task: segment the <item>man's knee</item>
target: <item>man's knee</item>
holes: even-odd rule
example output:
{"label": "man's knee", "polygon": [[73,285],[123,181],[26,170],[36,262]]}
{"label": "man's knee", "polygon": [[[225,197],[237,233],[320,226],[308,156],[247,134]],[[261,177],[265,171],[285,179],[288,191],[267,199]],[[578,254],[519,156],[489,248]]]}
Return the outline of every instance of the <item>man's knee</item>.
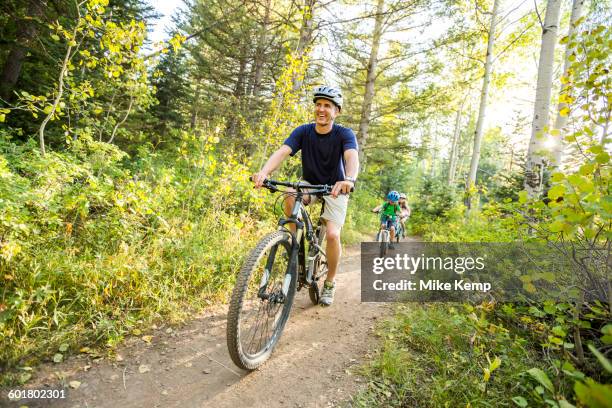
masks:
{"label": "man's knee", "polygon": [[328,222],[327,225],[326,239],[331,242],[339,241],[340,239],[340,235],[341,229],[336,225],[334,223]]}

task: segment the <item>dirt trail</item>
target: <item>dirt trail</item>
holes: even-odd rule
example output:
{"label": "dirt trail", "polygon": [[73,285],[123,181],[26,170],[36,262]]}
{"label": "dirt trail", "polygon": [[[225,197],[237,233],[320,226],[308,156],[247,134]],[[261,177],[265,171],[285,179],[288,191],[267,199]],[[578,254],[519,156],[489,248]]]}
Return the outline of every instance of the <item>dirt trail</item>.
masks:
{"label": "dirt trail", "polygon": [[[138,339],[117,351],[123,361],[106,361],[90,362],[84,354],[59,365],[44,367],[37,374],[38,380],[27,388],[58,388],[59,384],[53,373],[57,371],[66,373],[65,384],[75,380],[81,383],[78,389],[67,389],[67,399],[48,401],[40,400],[20,401],[7,406],[50,407],[257,407],[325,407],[345,405],[364,382],[351,370],[362,363],[367,354],[374,346],[373,328],[375,321],[385,313],[385,305],[360,303],[360,257],[358,246],[345,251],[337,281],[338,288],[334,305],[327,308],[311,305],[307,291],[303,290],[298,293],[285,331],[271,359],[260,369],[250,373],[239,369],[233,365],[227,351],[225,336],[226,307],[220,307],[169,333],[166,327],[156,330],[150,344]],[[85,365],[92,366],[84,372]]]}

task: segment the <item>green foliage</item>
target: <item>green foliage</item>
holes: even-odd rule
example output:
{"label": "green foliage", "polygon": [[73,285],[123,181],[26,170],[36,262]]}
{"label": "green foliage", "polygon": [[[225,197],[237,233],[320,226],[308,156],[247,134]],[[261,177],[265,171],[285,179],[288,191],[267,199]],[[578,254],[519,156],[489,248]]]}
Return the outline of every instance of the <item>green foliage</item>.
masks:
{"label": "green foliage", "polygon": [[447,184],[444,180],[438,178],[424,177],[420,185],[420,189],[417,194],[417,197],[413,205],[413,212],[417,223],[427,220],[435,220],[443,218],[447,216],[449,211],[458,203],[459,197],[458,192]]}
{"label": "green foliage", "polygon": [[190,84],[185,81],[185,77],[188,72],[188,66],[186,60],[186,53],[183,49],[177,52],[171,51],[161,56],[160,60],[156,68],[156,72],[152,80],[152,82],[156,89],[156,94],[155,96],[159,103],[152,108],[152,112],[159,121],[158,128],[161,132],[166,133],[173,129],[182,129],[188,120],[182,112],[186,112],[189,110],[185,103],[190,100],[191,95]]}
{"label": "green foliage", "polygon": [[[37,61],[35,66],[24,65],[21,83],[30,84],[28,76],[45,64],[52,66],[44,75],[33,79],[32,87],[26,86],[15,93],[15,102],[6,106],[11,113],[7,117],[9,125],[20,130],[16,137],[24,139],[36,132],[41,132],[40,146],[43,151],[46,145],[62,148],[85,133],[95,135],[96,140],[114,141],[131,138],[132,134],[123,128],[130,125],[129,118],[135,111],[147,109],[154,103],[152,88],[149,82],[150,62],[155,61],[145,57],[141,49],[145,41],[146,25],[143,19],[149,6],[144,6],[137,0],[124,0],[109,5],[108,0],[92,0],[76,3],[61,4],[66,9],[60,18],[49,18],[52,23],[33,31],[50,61]],[[169,41],[176,47],[185,39],[181,35]],[[129,10],[120,10],[120,4],[129,5]],[[46,7],[43,13],[50,13]],[[45,47],[52,49],[50,54]]]}
{"label": "green foliage", "polygon": [[0,254],[0,360],[4,368],[33,363],[41,358],[51,357],[62,344],[115,345],[131,331],[163,317],[176,320],[186,317],[188,312],[224,295],[231,285],[235,271],[257,236],[276,225],[270,218],[270,199],[250,187],[248,167],[231,156],[220,162],[215,153],[218,137],[181,133],[182,150],[173,154],[141,150],[134,171],[125,166],[125,154],[114,146],[84,137],[73,143],[69,151],[41,156],[33,144],[17,146],[3,134],[0,140]]}
{"label": "green foliage", "polygon": [[[572,168],[552,174],[551,178],[552,184],[547,193],[548,205],[546,209],[538,209],[548,222],[540,230],[540,235],[545,239],[554,239],[557,235],[566,239],[576,238],[596,247],[604,246],[609,239],[611,213],[609,188],[610,172],[610,156],[606,149],[606,134],[612,108],[610,101],[612,90],[609,71],[605,68],[609,60],[612,38],[612,31],[609,27],[599,26],[593,29],[583,31],[577,38],[565,39],[569,48],[573,50],[568,76],[561,79],[565,86],[559,98],[560,102],[567,104],[561,114],[571,114],[574,131],[563,137],[570,148],[578,153],[579,160]],[[590,44],[598,44],[597,49],[584,48]],[[601,128],[601,138],[598,134]],[[573,108],[576,112],[570,113]],[[560,133],[553,135],[559,137]]]}
{"label": "green foliage", "polygon": [[[502,328],[527,351],[522,370],[514,386],[505,391],[505,397],[495,405],[570,407],[574,406],[601,407],[610,405],[612,389],[610,372],[612,368],[605,354],[611,341],[609,324],[611,311],[609,303],[609,268],[610,212],[609,203],[610,158],[606,145],[606,133],[611,111],[609,71],[605,67],[609,60],[610,31],[606,26],[583,31],[567,43],[573,51],[570,75],[561,79],[565,85],[559,101],[567,104],[561,114],[570,116],[570,125],[564,138],[573,156],[569,164],[551,174],[546,196],[529,201],[525,192],[517,193],[510,178],[507,189],[485,194],[486,199],[497,198],[483,206],[481,210],[464,217],[464,209],[458,205],[446,210],[440,218],[418,219],[417,230],[422,231],[425,239],[437,241],[510,241],[524,238],[548,243],[555,247],[559,256],[571,261],[577,282],[582,282],[579,298],[563,302],[553,299],[528,305],[516,304],[498,304],[486,308],[488,320]],[[397,381],[388,382],[382,396],[372,385],[363,397],[378,401],[393,396],[388,405],[400,406],[406,403],[402,396],[422,391],[409,380],[420,376],[415,372],[409,372],[404,383]],[[460,396],[471,395],[464,399],[450,395],[445,402],[451,406],[470,404],[486,406],[491,400],[479,402],[473,395],[475,381],[467,379],[460,388]],[[408,341],[387,345],[391,354],[407,348],[407,356],[414,348],[413,338],[419,338],[420,332],[410,332]],[[434,351],[427,351],[425,359],[414,366],[434,365],[438,361]],[[385,370],[369,372],[376,379],[385,378]],[[461,372],[451,372],[442,379],[450,382]],[[422,402],[436,397],[439,391],[432,395],[419,395]],[[423,319],[436,315],[436,311],[428,308]],[[391,323],[396,324],[406,318],[399,314]],[[602,53],[588,45],[600,44],[603,49]],[[421,201],[431,200],[431,196],[422,193]],[[504,350],[513,350],[514,344],[504,344]],[[487,340],[494,340],[494,333],[485,333]],[[384,357],[379,357],[374,364],[382,364]],[[443,324],[439,335],[447,331]],[[560,137],[562,132],[554,132],[553,136]],[[604,284],[586,285],[590,281]],[[428,340],[437,337],[429,333]],[[453,361],[454,354],[445,360]],[[525,276],[526,281],[536,276]],[[458,349],[454,343],[449,349]],[[503,369],[505,360],[501,358]]]}
{"label": "green foliage", "polygon": [[369,211],[381,203],[381,196],[373,194],[358,182],[355,193],[351,194],[346,221],[346,226],[343,230],[343,242],[348,244],[357,243],[364,241],[372,241],[374,233],[371,231],[378,231],[379,216]]}
{"label": "green foliage", "polygon": [[483,206],[482,211],[471,213],[466,217],[466,207],[462,204],[457,205],[446,212],[446,217],[435,221],[425,220],[417,216],[411,218],[414,223],[413,228],[416,233],[421,234],[425,240],[436,242],[512,242],[518,238],[520,229],[515,218],[507,214],[502,206],[493,203],[489,203]]}
{"label": "green foliage", "polygon": [[372,363],[363,369],[369,378],[368,388],[354,399],[357,406],[395,407],[406,406],[507,406],[511,398],[527,392],[529,388],[522,380],[522,375],[533,363],[537,363],[537,354],[530,349],[526,339],[517,336],[489,317],[490,304],[475,308],[469,306],[462,310],[454,306],[431,305],[426,306],[399,307],[394,317],[378,327],[378,334],[384,343]]}
{"label": "green foliage", "polygon": [[[571,321],[571,310],[567,304],[547,303],[543,310],[515,304],[496,305],[484,303],[477,306],[418,305],[400,306],[392,318],[379,325],[377,333],[382,339],[382,346],[372,362],[363,369],[368,379],[368,388],[354,399],[357,406],[381,406],[390,407],[411,406],[427,401],[424,406],[540,406],[569,407],[573,406],[598,407],[609,406],[611,385],[598,382],[611,378],[602,372],[601,367],[610,364],[602,355],[604,362],[590,361],[581,372],[563,352],[568,350],[568,333],[562,328]],[[609,314],[604,313],[592,322],[609,320]],[[551,340],[558,337],[560,345]]]}

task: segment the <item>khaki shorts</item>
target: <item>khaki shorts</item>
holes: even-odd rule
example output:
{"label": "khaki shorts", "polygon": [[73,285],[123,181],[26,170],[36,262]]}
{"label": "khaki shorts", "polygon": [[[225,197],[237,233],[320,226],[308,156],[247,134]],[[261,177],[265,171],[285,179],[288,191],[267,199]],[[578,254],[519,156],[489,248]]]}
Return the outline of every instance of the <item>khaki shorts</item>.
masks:
{"label": "khaki shorts", "polygon": [[[344,224],[347,212],[349,197],[349,195],[344,194],[340,194],[336,199],[331,196],[322,196],[325,203],[324,211],[321,216],[324,220],[333,222],[341,228]],[[311,196],[311,203],[316,203],[320,198],[316,196]]]}

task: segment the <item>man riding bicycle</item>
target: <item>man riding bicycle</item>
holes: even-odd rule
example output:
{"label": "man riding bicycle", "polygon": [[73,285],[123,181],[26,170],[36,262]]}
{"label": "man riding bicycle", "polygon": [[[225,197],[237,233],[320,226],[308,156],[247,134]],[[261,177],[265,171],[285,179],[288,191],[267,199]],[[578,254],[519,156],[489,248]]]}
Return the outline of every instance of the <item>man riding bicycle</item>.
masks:
{"label": "man riding bicycle", "polygon": [[381,226],[379,227],[389,229],[391,238],[391,242],[389,246],[390,249],[395,249],[392,243],[395,239],[396,223],[401,213],[401,209],[398,203],[401,195],[396,191],[390,191],[388,194],[384,203],[371,210],[376,213],[380,212]]}
{"label": "man riding bicycle", "polygon": [[[331,305],[335,294],[335,286],[334,279],[337,272],[341,254],[340,232],[345,220],[348,204],[348,194],[355,184],[359,166],[357,141],[354,132],[350,129],[334,123],[335,118],[340,114],[343,102],[341,93],[336,87],[320,86],[314,89],[313,98],[315,119],[314,123],[305,124],[294,129],[281,147],[273,153],[260,171],[252,176],[256,188],[261,187],[265,179],[280,166],[287,157],[295,155],[298,151],[302,150],[302,167],[303,179],[308,183],[317,185],[322,184],[333,185],[331,196],[324,196],[325,206],[321,218],[325,221],[327,242],[326,253],[328,271],[320,301],[324,305]],[[289,217],[295,201],[294,196],[288,196],[284,202],[284,212]],[[303,203],[315,202],[316,197],[306,196]],[[289,227],[295,229],[294,224]]]}

